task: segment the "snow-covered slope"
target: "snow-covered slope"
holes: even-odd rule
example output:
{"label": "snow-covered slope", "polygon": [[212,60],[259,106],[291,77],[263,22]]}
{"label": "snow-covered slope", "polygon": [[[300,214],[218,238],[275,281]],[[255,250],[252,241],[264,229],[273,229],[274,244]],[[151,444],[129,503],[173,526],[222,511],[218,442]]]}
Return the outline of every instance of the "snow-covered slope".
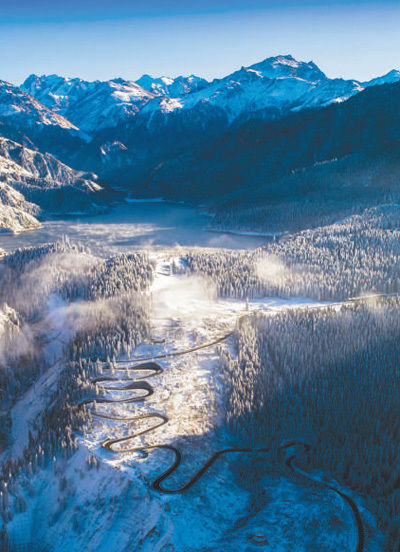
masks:
{"label": "snow-covered slope", "polygon": [[43,76],[30,75],[20,87],[36,98],[55,113],[61,115],[86,132],[91,133],[135,120],[135,116],[141,114],[137,124],[149,127],[167,122],[174,113],[185,112],[185,124],[195,123],[200,116],[205,124],[221,116],[230,122],[252,118],[256,112],[260,118],[274,119],[302,109],[320,107],[344,101],[368,86],[399,80],[400,71],[395,71],[364,84],[355,80],[330,79],[312,62],[298,61],[289,55],[278,55],[241,69],[221,79],[216,79],[210,83],[204,79],[194,75],[174,78],[166,77],[154,78],[146,74],[135,82],[119,79],[89,82],[77,78],[71,79],[55,75]]}
{"label": "snow-covered slope", "polygon": [[[331,103],[345,100],[364,89],[362,85],[355,80],[328,79],[322,71],[312,62],[299,62],[291,56],[277,56],[248,67],[244,67],[222,79],[215,80],[208,86],[200,90],[179,98],[167,101],[163,99],[158,101],[158,108],[165,113],[181,109],[190,110],[195,109],[202,105],[211,106],[226,113],[230,122],[240,117],[251,117],[255,112],[262,113],[268,118],[275,118],[290,111],[313,107],[325,106]],[[151,102],[144,108],[150,110],[155,109],[155,102]]]}
{"label": "snow-covered slope", "polygon": [[43,154],[25,147],[11,140],[0,137],[0,175],[5,179],[14,185],[23,184],[27,186],[33,185],[40,186],[44,189],[58,188],[64,186],[72,186],[83,191],[92,192],[96,192],[101,190],[101,186],[94,181],[98,178],[95,174],[75,170],[62,163],[49,153]]}
{"label": "snow-covered slope", "polygon": [[18,233],[25,230],[37,229],[40,225],[39,221],[34,217],[40,213],[40,208],[36,205],[29,202],[25,199],[23,195],[4,182],[0,182],[0,233],[4,232],[9,233]]}
{"label": "snow-covered slope", "polygon": [[181,76],[174,78],[162,76],[162,77],[155,78],[145,73],[141,78],[135,82],[145,89],[155,94],[164,96],[177,97],[205,88],[209,83],[206,79],[193,75],[187,77]]}
{"label": "snow-covered slope", "polygon": [[[51,552],[117,552],[192,552],[273,550],[279,552],[290,550],[323,550],[327,552],[355,549],[357,536],[351,512],[336,495],[322,486],[308,484],[291,474],[284,465],[284,458],[278,463],[268,451],[258,457],[238,454],[222,455],[188,492],[175,494],[159,493],[150,487],[154,479],[171,465],[172,451],[161,450],[163,445],[177,447],[182,453],[181,465],[169,475],[166,486],[175,490],[185,484],[216,451],[232,446],[229,436],[221,429],[222,387],[217,349],[212,346],[161,360],[162,373],[155,376],[148,385],[155,390],[141,401],[96,404],[94,415],[82,431],[74,434],[77,450],[74,454],[58,450],[49,462],[43,451],[43,434],[49,431],[46,413],[49,409],[57,424],[65,422],[53,394],[59,385],[71,406],[77,403],[64,390],[70,388],[71,370],[62,371],[61,361],[48,368],[13,405],[11,412],[11,439],[4,458],[23,459],[32,448],[40,460],[22,468],[12,481],[12,494],[7,490],[7,506],[13,515],[5,524],[11,550],[45,550]],[[150,289],[154,335],[160,343],[143,342],[135,349],[133,357],[171,353],[209,342],[231,330],[246,307],[244,301],[214,300],[208,282],[173,272],[172,266],[182,265],[176,249],[157,252],[154,258],[156,274]],[[129,449],[122,454],[105,449],[100,444],[109,436],[122,436],[135,431],[142,432],[128,441],[130,446],[154,446],[146,458]],[[246,305],[252,310],[264,309],[275,317],[274,309],[299,308],[298,300],[277,302],[271,298]],[[167,424],[151,429],[144,419],[134,419],[159,411],[168,418]],[[112,365],[113,378],[134,378],[135,370],[126,370],[127,363],[122,361]],[[101,378],[97,390],[105,399],[122,398],[122,393],[111,387],[101,392]],[[79,377],[77,384],[83,397],[89,392],[84,378]],[[59,332],[51,325],[46,330],[56,342]],[[369,533],[365,551],[372,551]],[[109,371],[98,366],[101,374],[106,378]],[[33,446],[31,442],[39,429],[40,436]],[[52,325],[59,316],[47,318]],[[230,349],[233,344],[228,341],[223,347]]]}
{"label": "snow-covered slope", "polygon": [[54,112],[28,93],[20,88],[4,81],[0,81],[0,117],[10,123],[19,126],[24,126],[43,125],[60,127],[66,129],[76,129],[75,126],[61,115]]}
{"label": "snow-covered slope", "polygon": [[55,113],[65,116],[85,132],[93,132],[101,128],[114,126],[122,120],[133,116],[155,95],[134,82],[117,79],[103,82],[99,81],[89,82],[78,78],[70,79],[55,75],[43,76],[30,75],[21,86],[22,90],[30,93]]}
{"label": "snow-covered slope", "polygon": [[19,316],[15,310],[4,303],[0,308],[0,343],[2,348],[4,346],[4,342],[14,335],[18,333],[20,324]]}
{"label": "snow-covered slope", "polygon": [[380,77],[375,78],[369,81],[364,82],[362,85],[366,87],[378,85],[387,84],[398,82],[400,79],[400,70],[392,69],[394,70],[392,70],[386,74]]}
{"label": "snow-covered slope", "polygon": [[34,218],[42,212],[38,205],[51,212],[69,212],[77,209],[84,210],[91,209],[103,189],[96,181],[97,176],[91,173],[85,173],[74,170],[59,161],[50,154],[43,154],[25,147],[11,140],[0,137],[0,230],[18,232],[27,229],[38,227],[40,223]]}
{"label": "snow-covered slope", "polygon": [[[0,199],[0,233],[7,233],[16,234],[28,230],[33,230],[39,228],[41,225],[37,219],[22,208],[13,207],[5,204]],[[23,197],[20,193],[22,201],[23,201]]]}

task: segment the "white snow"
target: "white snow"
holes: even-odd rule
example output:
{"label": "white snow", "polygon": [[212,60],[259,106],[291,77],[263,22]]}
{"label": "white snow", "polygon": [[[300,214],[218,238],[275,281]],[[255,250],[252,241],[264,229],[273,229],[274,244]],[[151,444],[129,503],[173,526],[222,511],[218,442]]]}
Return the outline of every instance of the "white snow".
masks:
{"label": "white snow", "polygon": [[183,104],[180,100],[171,98],[163,98],[160,102],[160,108],[162,112],[171,112],[177,109],[183,108]]}
{"label": "white snow", "polygon": [[[312,62],[297,61],[291,56],[281,55],[263,60],[248,67],[244,67],[226,77],[209,82],[197,76],[169,78],[164,76],[157,79],[145,74],[136,82],[119,79],[89,82],[78,79],[68,79],[54,75],[46,76],[31,75],[22,85],[22,89],[31,94],[53,111],[53,116],[62,115],[87,133],[101,128],[113,126],[140,113],[147,117],[146,125],[150,125],[158,113],[169,114],[183,110],[193,111],[194,115],[205,106],[223,111],[230,122],[241,116],[248,116],[253,112],[272,109],[284,112],[297,111],[306,108],[323,106],[343,101],[370,86],[399,80],[400,71],[394,71],[364,84],[355,80],[330,79]],[[58,124],[67,124],[60,120]]]}
{"label": "white snow", "polygon": [[78,130],[78,128],[68,120],[59,114],[55,113],[46,107],[35,98],[26,93],[20,88],[4,81],[0,81],[0,116],[18,121],[22,121],[26,124],[31,125],[33,124],[58,126],[65,129]]}
{"label": "white snow", "polygon": [[134,82],[121,79],[116,79],[102,82],[98,81],[90,82],[79,79],[67,79],[56,75],[42,76],[31,75],[22,85],[22,89],[35,97],[54,112],[61,115],[76,124],[85,132],[92,132],[104,127],[116,125],[119,121],[137,113],[143,105],[156,96]]}
{"label": "white snow", "polygon": [[193,110],[204,104],[222,109],[227,115],[230,123],[242,114],[269,109],[290,110],[296,111],[308,107],[327,105],[341,98],[346,99],[363,89],[363,85],[355,80],[329,79],[311,62],[300,62],[289,56],[277,56],[248,67],[244,67],[222,79],[217,79],[202,89],[180,97],[173,103],[164,104],[164,99],[158,103],[150,102],[142,108],[144,113],[160,110],[170,112],[178,110]]}

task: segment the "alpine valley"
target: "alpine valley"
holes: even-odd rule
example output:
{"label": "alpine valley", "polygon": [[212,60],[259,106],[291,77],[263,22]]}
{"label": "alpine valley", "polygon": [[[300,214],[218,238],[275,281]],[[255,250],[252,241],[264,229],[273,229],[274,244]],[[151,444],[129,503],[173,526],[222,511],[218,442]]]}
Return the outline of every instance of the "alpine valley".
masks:
{"label": "alpine valley", "polygon": [[[393,165],[399,126],[400,72],[396,70],[367,82],[329,78],[312,62],[301,62],[288,55],[270,58],[210,82],[196,76],[171,78],[143,76],[135,82],[118,78],[104,82],[62,77],[57,75],[29,76],[20,87],[0,81],[0,134],[3,138],[1,164],[2,181],[24,195],[26,199],[42,208],[40,218],[56,212],[97,211],[120,199],[120,192],[136,197],[160,197],[187,202],[230,205],[240,200],[268,203],[298,194],[316,199],[323,193],[325,199],[341,199],[340,185],[329,183],[333,173],[337,174],[337,182],[341,182],[344,172],[357,182],[368,173],[372,179],[375,170],[385,171],[388,164]],[[8,214],[2,228],[12,230],[11,210],[16,208],[4,192],[2,202]],[[58,200],[66,185],[73,188],[68,208]],[[13,230],[31,226],[33,219],[20,217]],[[18,165],[20,170],[30,172],[28,192],[28,175],[19,177],[15,167],[9,168],[11,162]],[[321,173],[321,163],[329,163],[329,176]],[[362,190],[356,185],[355,195],[373,192]],[[36,207],[28,209],[30,216],[40,213]],[[32,174],[32,162],[36,167]]]}

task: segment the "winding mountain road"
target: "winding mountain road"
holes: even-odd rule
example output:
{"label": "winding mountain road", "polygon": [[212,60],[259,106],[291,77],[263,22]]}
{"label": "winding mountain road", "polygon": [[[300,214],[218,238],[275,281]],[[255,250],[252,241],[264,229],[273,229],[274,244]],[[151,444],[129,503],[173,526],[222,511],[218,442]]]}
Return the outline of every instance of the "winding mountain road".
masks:
{"label": "winding mountain road", "polygon": [[[152,419],[157,420],[155,424],[143,430],[137,431],[123,437],[106,439],[100,444],[104,449],[118,453],[128,453],[137,452],[147,457],[150,450],[166,450],[173,453],[174,457],[172,464],[153,481],[152,486],[157,491],[168,494],[177,494],[182,493],[190,489],[221,456],[228,454],[246,453],[259,454],[271,452],[269,448],[233,448],[223,449],[214,453],[192,477],[183,485],[174,489],[162,485],[170,475],[177,470],[183,459],[179,449],[171,445],[160,444],[140,446],[128,446],[120,448],[119,444],[127,444],[139,436],[146,434],[168,423],[169,419],[163,414],[156,412],[135,416],[116,416],[91,410],[92,415],[107,420],[123,421],[129,423]],[[233,335],[233,329],[222,336],[212,341],[185,350],[147,357],[140,357],[127,361],[117,361],[117,370],[128,370],[132,372],[145,372],[146,375],[132,378],[128,377],[102,376],[93,379],[92,383],[99,385],[106,391],[133,392],[138,391],[145,391],[142,395],[130,394],[127,398],[118,399],[99,397],[84,400],[79,403],[79,408],[95,403],[111,404],[116,403],[128,403],[141,402],[153,394],[154,389],[146,380],[162,373],[164,369],[153,360],[161,359],[188,354],[220,343]],[[295,463],[296,453],[292,453],[285,460],[286,466],[297,476],[307,480],[315,486],[328,489],[336,493],[351,509],[357,529],[357,544],[355,552],[364,552],[365,535],[361,515],[356,503],[352,498],[340,490],[311,476],[297,467]],[[359,297],[353,298],[341,303],[317,305],[312,308],[326,308],[330,306],[364,302],[373,298],[398,297],[398,294],[378,294],[373,296]],[[278,448],[282,451],[294,447],[302,447],[304,451],[310,452],[310,445],[301,441],[288,441]],[[238,320],[239,326],[244,318],[257,312],[252,310],[241,315]],[[95,362],[105,360],[100,357],[89,357]],[[132,363],[142,362],[133,366]]]}
{"label": "winding mountain road", "polygon": [[[116,416],[91,410],[92,415],[104,419],[134,423],[142,420],[157,419],[158,423],[150,427],[119,438],[107,438],[100,445],[105,449],[122,454],[136,452],[142,453],[144,457],[148,457],[148,451],[158,449],[168,450],[174,454],[174,462],[152,482],[152,487],[156,490],[168,494],[178,494],[189,490],[222,455],[234,453],[267,453],[271,449],[263,448],[256,449],[246,448],[234,448],[217,451],[207,461],[183,486],[175,489],[165,487],[161,484],[181,465],[182,457],[180,450],[173,446],[161,444],[122,448],[118,448],[118,444],[130,442],[139,436],[150,432],[165,424],[169,421],[168,417],[157,412],[132,417],[126,416]],[[151,372],[147,375],[135,379],[103,376],[93,379],[92,383],[101,385],[105,390],[122,391],[145,390],[146,394],[138,396],[134,395],[121,399],[111,399],[104,397],[98,397],[81,401],[78,407],[82,407],[94,403],[100,403],[104,404],[141,402],[153,394],[154,389],[148,382],[140,381],[147,377],[153,377],[163,372],[161,366],[153,362],[149,362],[129,367],[123,366],[123,370]],[[104,382],[121,382],[122,386],[104,386]],[[126,386],[125,382],[129,382]]]}
{"label": "winding mountain road", "polygon": [[[122,421],[128,423],[134,423],[146,420],[153,419],[157,422],[149,427],[118,438],[107,438],[100,444],[104,449],[120,454],[136,452],[140,453],[144,458],[148,456],[149,451],[156,450],[167,450],[175,456],[171,465],[152,481],[152,488],[165,494],[180,494],[189,490],[209,469],[219,458],[225,455],[242,453],[259,454],[270,452],[271,448],[228,448],[217,451],[205,462],[185,484],[176,488],[165,487],[163,483],[178,469],[182,461],[182,456],[180,450],[172,445],[160,444],[140,446],[128,446],[120,448],[119,444],[127,444],[140,436],[153,431],[167,423],[170,419],[163,414],[156,412],[149,413],[137,416],[118,416],[91,410],[93,416],[107,420]],[[122,369],[134,372],[146,372],[146,375],[132,378],[128,377],[101,376],[93,379],[92,383],[102,386],[105,391],[112,391],[129,392],[142,390],[146,393],[138,396],[134,394],[121,399],[98,397],[81,401],[78,406],[82,407],[95,403],[108,404],[141,402],[153,394],[154,388],[145,379],[161,374],[163,370],[161,366],[154,362],[148,362],[137,365],[123,366]],[[355,501],[346,494],[332,486],[314,478],[297,467],[294,462],[297,453],[292,453],[286,459],[285,464],[296,475],[307,480],[317,487],[322,487],[331,490],[340,496],[350,507],[355,520],[357,531],[357,544],[355,552],[364,552],[365,535],[361,515]],[[301,441],[288,441],[278,448],[282,451],[295,447],[302,447],[306,452],[310,452],[310,445]],[[113,385],[104,385],[111,382]]]}

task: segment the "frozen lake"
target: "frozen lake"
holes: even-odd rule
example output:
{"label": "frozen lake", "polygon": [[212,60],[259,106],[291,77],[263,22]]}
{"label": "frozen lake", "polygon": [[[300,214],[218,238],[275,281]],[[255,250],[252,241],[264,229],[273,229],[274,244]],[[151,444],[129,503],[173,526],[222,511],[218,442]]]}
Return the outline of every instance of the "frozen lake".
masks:
{"label": "frozen lake", "polygon": [[162,247],[178,245],[189,246],[232,248],[252,248],[265,244],[270,238],[257,236],[236,235],[204,230],[212,219],[193,208],[178,204],[155,202],[132,202],[116,206],[110,212],[96,216],[78,216],[44,222],[41,229],[16,235],[0,235],[0,248],[11,251],[19,247],[33,246],[55,241],[65,236],[76,242],[89,246],[94,253],[101,254],[119,251],[127,251],[137,248]]}

